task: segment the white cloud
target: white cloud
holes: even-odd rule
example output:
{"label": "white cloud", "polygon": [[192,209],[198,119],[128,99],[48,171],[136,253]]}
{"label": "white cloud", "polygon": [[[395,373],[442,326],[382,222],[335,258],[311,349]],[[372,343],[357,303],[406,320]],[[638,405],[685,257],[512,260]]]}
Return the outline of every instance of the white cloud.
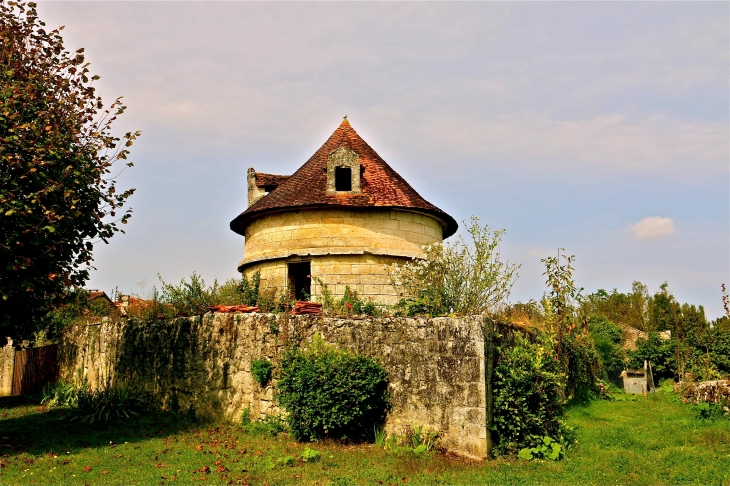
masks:
{"label": "white cloud", "polygon": [[635,224],[631,225],[631,229],[634,237],[637,240],[666,237],[676,233],[676,228],[672,219],[658,216],[653,217],[647,217]]}

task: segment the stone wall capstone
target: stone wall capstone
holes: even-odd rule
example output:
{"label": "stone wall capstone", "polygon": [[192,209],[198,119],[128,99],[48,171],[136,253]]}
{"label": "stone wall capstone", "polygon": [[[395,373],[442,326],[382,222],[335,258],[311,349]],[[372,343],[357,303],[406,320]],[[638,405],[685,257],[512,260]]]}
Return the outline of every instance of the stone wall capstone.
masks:
{"label": "stone wall capstone", "polygon": [[141,322],[132,319],[68,328],[59,345],[60,379],[77,382],[86,381],[93,387],[125,382],[130,385],[144,388],[156,398],[162,409],[192,413],[201,418],[238,422],[244,409],[249,409],[252,418],[280,412],[275,399],[276,372],[271,383],[264,389],[253,378],[250,367],[251,359],[268,358],[277,366],[288,345],[306,345],[316,335],[337,347],[377,358],[389,373],[393,407],[386,421],[386,431],[403,434],[409,426],[420,425],[441,433],[441,445],[448,450],[471,458],[484,459],[490,449],[488,394],[491,384],[491,361],[485,368],[485,353],[490,356],[491,338],[485,341],[484,319],[479,316],[455,318],[356,318],[344,319],[286,315],[209,313],[201,316]]}

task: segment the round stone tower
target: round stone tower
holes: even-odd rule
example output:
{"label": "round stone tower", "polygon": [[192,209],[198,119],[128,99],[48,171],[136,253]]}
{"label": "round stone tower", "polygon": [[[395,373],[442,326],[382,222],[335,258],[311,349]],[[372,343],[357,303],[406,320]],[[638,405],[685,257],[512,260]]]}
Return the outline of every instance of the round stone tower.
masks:
{"label": "round stone tower", "polygon": [[425,200],[362,139],[345,119],[319,150],[291,176],[271,175],[248,169],[248,208],[230,223],[230,229],[245,237],[244,257],[237,269],[249,277],[260,270],[262,289],[276,288],[290,292],[298,299],[320,296],[319,278],[334,296],[342,296],[347,285],[362,298],[370,298],[377,303],[393,304],[401,297],[391,285],[386,265],[403,262],[423,254],[422,247],[442,240],[454,234],[458,226],[453,218]]}

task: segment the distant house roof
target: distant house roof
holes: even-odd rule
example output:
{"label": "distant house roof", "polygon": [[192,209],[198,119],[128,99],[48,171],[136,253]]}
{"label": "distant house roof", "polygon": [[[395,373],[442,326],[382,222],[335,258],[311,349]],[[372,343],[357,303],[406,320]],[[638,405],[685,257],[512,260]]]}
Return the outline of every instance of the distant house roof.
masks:
{"label": "distant house roof", "polygon": [[[443,223],[443,238],[451,236],[457,231],[458,225],[452,217],[424,199],[362,139],[345,119],[319,150],[301,167],[290,177],[256,173],[257,186],[264,187],[264,183],[259,181],[268,178],[272,182],[276,182],[277,187],[238,216],[229,224],[232,231],[245,236],[245,229],[253,220],[262,215],[287,209],[300,209],[330,207],[342,207],[363,208],[376,207],[413,210],[431,215]],[[361,179],[361,193],[347,194],[326,194],[328,155],[341,147],[346,147],[357,154],[362,172]]]}
{"label": "distant house roof", "polygon": [[114,305],[114,303],[104,291],[96,290],[88,290],[88,294],[87,299],[89,302],[94,300],[101,299],[107,301],[110,305]]}

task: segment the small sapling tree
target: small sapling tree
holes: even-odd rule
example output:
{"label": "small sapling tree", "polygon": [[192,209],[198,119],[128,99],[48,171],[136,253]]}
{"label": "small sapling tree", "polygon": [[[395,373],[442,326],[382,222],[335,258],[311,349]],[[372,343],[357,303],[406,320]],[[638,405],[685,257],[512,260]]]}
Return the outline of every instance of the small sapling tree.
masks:
{"label": "small sapling tree", "polygon": [[391,283],[404,295],[408,297],[402,304],[408,314],[480,314],[492,312],[505,302],[518,275],[517,271],[521,265],[501,260],[499,248],[505,230],[493,230],[487,225],[481,226],[478,218],[473,216],[467,228],[471,241],[467,241],[462,237],[452,244],[437,243],[424,247],[424,256],[402,265],[394,264],[391,270]]}

